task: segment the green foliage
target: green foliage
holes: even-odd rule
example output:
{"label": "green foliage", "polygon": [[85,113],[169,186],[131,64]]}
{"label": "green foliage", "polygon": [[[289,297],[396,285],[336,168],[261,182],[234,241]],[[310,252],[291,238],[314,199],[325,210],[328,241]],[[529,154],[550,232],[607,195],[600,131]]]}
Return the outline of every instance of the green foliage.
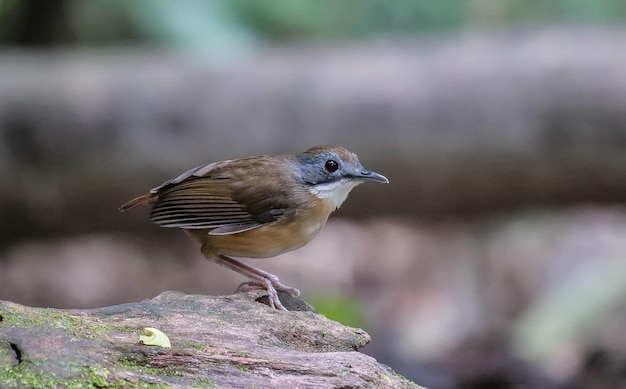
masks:
{"label": "green foliage", "polygon": [[288,0],[263,0],[257,1],[235,0],[234,4],[239,15],[260,34],[272,39],[320,39],[365,38],[374,36],[451,29],[460,25],[462,20],[462,3],[455,0],[424,1],[398,0],[391,2],[383,0],[345,0],[341,1],[323,0],[292,1]]}
{"label": "green foliage", "polygon": [[204,52],[209,51],[215,54],[227,53],[234,50],[246,49],[254,45],[256,41],[255,35],[236,19],[227,3],[219,1],[188,0],[182,1],[159,0],[110,0],[106,2],[92,2],[86,1],[77,3],[74,12],[77,30],[85,33],[86,40],[99,42],[128,41],[143,44],[152,44],[194,52]]}
{"label": "green foliage", "polygon": [[613,0],[596,0],[592,1],[582,0],[562,0],[546,1],[534,0],[530,1],[524,0],[514,0],[507,2],[506,11],[504,17],[511,22],[557,23],[603,24],[617,22],[623,22],[626,18],[626,2]]}
{"label": "green foliage", "polygon": [[605,263],[599,262],[593,269],[583,272],[552,289],[550,293],[546,293],[532,305],[528,309],[517,323],[513,340],[513,346],[519,354],[530,360],[546,362],[550,361],[563,345],[578,339],[585,339],[587,334],[592,332],[607,313],[618,310],[626,294],[626,265],[621,258],[616,257],[613,261],[609,261]]}
{"label": "green foliage", "polygon": [[626,2],[619,0],[556,0],[552,1],[532,0],[340,0],[110,0],[104,1],[70,0],[46,0],[47,7],[62,12],[45,13],[46,8],[38,1],[0,0],[0,42],[18,44],[33,42],[50,45],[71,43],[93,45],[138,44],[162,46],[194,52],[206,52],[217,54],[240,50],[248,50],[264,42],[292,40],[304,41],[317,40],[363,40],[387,36],[403,36],[452,31],[468,28],[500,27],[510,25],[564,24],[599,25],[626,21]]}
{"label": "green foliage", "polygon": [[365,326],[365,315],[360,303],[356,300],[348,296],[342,296],[335,295],[331,296],[319,296],[315,297],[311,300],[311,304],[315,307],[318,312],[330,319],[338,322],[344,325],[354,327],[360,328]]}

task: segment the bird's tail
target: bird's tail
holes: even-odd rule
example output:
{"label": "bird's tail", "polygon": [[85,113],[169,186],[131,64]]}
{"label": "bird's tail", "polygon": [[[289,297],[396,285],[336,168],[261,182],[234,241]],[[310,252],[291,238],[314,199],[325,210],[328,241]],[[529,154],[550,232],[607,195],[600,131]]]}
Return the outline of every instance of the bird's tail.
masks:
{"label": "bird's tail", "polygon": [[120,206],[119,209],[120,212],[124,212],[133,208],[140,205],[147,204],[155,203],[159,195],[151,193],[149,193],[135,198]]}

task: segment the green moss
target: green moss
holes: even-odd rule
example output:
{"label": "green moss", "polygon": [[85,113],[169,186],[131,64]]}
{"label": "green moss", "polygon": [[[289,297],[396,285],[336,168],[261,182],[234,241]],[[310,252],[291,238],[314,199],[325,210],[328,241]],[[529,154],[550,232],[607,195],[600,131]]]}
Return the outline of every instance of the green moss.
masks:
{"label": "green moss", "polygon": [[28,312],[24,308],[18,307],[4,307],[0,309],[0,314],[3,318],[2,324],[16,327],[25,328],[39,327],[44,328],[57,328],[77,337],[92,339],[97,335],[107,332],[108,328],[104,325],[87,320],[81,317],[63,313],[59,313],[49,309],[41,308],[29,308]]}
{"label": "green moss", "polygon": [[353,328],[352,333],[356,338],[356,347],[357,349],[363,347],[368,344],[370,340],[359,331],[361,330],[354,329]]}
{"label": "green moss", "polygon": [[58,380],[53,376],[49,374],[45,374],[29,369],[27,365],[22,364],[11,367],[0,369],[0,381],[3,387],[10,388],[26,387],[35,389],[44,388],[50,388],[54,387],[58,384]]}
{"label": "green moss", "polygon": [[109,373],[108,369],[103,368],[99,367],[90,367],[88,370],[88,376],[86,377],[89,384],[96,388],[105,388],[109,385],[108,378],[110,373]]}
{"label": "green moss", "polygon": [[249,352],[234,349],[230,347],[226,347],[225,350],[226,350],[231,354],[239,357],[246,358],[250,358],[254,356]]}
{"label": "green moss", "polygon": [[[133,356],[123,358],[117,361],[117,365],[124,370],[130,370],[154,376],[175,377],[184,377],[184,372],[171,367],[163,367],[161,368],[146,366],[147,361],[147,357],[143,355],[138,354]],[[192,386],[196,388],[205,388],[210,389],[216,387],[214,380],[204,379],[199,379],[197,380],[193,380]]]}
{"label": "green moss", "polygon": [[252,356],[252,354],[248,352],[240,351],[235,354],[237,355],[244,358],[251,358]]}
{"label": "green moss", "polygon": [[106,368],[99,366],[94,366],[83,368],[83,372],[78,374],[74,377],[65,378],[61,378],[49,373],[40,371],[35,364],[22,364],[6,368],[0,369],[0,385],[4,388],[21,388],[44,389],[59,387],[69,389],[91,389],[95,388],[106,389],[121,389],[125,388],[144,389],[163,389],[170,388],[170,385],[139,382],[134,382],[121,378],[113,378],[111,372]]}
{"label": "green moss", "polygon": [[13,361],[15,358],[15,356],[10,347],[9,342],[8,342],[4,340],[0,340],[0,366],[3,362],[8,361]]}
{"label": "green moss", "polygon": [[31,317],[23,308],[19,307],[2,307],[0,310],[0,314],[3,318],[2,325],[14,326],[21,327],[27,327],[33,324],[42,324],[38,317]]}
{"label": "green moss", "polygon": [[203,344],[191,343],[173,343],[172,345],[173,347],[189,349],[194,349],[203,351],[205,350],[207,346]]}
{"label": "green moss", "polygon": [[156,375],[174,377],[180,377],[184,376],[183,372],[172,367],[151,367],[145,365],[146,359],[145,357],[133,358],[135,357],[127,357],[120,359],[117,363],[119,366],[129,370],[133,370],[152,375]]}
{"label": "green moss", "polygon": [[52,312],[48,313],[44,312],[43,315],[45,319],[50,319],[52,325],[58,328],[62,328],[73,334],[75,336],[88,339],[92,339],[96,338],[96,335],[103,334],[109,331],[108,327],[104,325],[86,320],[83,318],[71,315]]}
{"label": "green moss", "polygon": [[387,368],[389,375],[383,374],[382,370],[376,372],[377,379],[372,382],[373,387],[378,388],[388,388],[393,383],[394,387],[401,388],[412,389],[410,388],[419,389],[425,389],[389,368]]}
{"label": "green moss", "polygon": [[137,328],[121,326],[112,326],[111,329],[112,331],[122,333],[137,334],[137,336],[144,333],[143,332],[143,327],[137,327]]}
{"label": "green moss", "polygon": [[205,378],[195,380],[193,385],[191,385],[195,388],[208,389],[212,389],[217,387],[215,382],[216,381]]}

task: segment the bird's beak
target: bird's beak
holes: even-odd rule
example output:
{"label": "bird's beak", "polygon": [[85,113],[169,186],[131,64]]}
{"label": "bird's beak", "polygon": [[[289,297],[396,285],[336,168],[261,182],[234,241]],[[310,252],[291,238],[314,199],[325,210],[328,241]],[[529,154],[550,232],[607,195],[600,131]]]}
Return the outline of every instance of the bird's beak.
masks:
{"label": "bird's beak", "polygon": [[356,179],[364,181],[370,181],[382,183],[389,183],[389,180],[384,176],[378,173],[365,169],[361,169],[355,176]]}

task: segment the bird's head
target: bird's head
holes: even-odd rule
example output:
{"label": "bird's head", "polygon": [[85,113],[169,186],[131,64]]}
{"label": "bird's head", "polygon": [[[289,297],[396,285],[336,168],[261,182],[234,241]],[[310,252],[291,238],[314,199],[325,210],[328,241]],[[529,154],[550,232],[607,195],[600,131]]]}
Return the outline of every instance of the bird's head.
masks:
{"label": "bird's head", "polygon": [[363,167],[357,155],[342,147],[332,146],[315,146],[296,157],[299,174],[303,182],[313,194],[326,201],[332,209],[339,208],[353,188],[362,183],[368,181],[383,183],[389,183],[388,179],[384,176],[369,170]]}

